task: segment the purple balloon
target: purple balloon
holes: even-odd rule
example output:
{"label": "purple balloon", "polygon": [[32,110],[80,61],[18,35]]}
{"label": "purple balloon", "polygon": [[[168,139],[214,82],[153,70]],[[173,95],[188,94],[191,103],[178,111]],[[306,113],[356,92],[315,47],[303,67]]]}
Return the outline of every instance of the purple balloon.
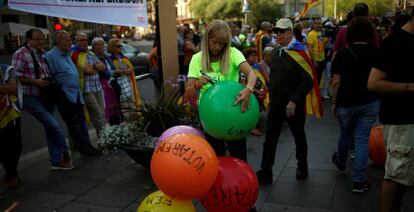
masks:
{"label": "purple balloon", "polygon": [[174,135],[179,134],[192,134],[200,137],[205,139],[204,135],[197,129],[189,126],[183,125],[178,125],[173,127],[172,127],[163,132],[156,142],[155,145],[155,147],[161,142],[167,138]]}

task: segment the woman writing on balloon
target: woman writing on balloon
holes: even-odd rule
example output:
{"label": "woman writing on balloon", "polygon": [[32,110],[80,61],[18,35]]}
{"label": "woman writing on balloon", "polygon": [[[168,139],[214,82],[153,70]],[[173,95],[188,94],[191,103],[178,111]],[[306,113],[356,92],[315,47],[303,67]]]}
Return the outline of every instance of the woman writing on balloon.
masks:
{"label": "woman writing on balloon", "polygon": [[[214,20],[207,27],[203,39],[201,51],[193,55],[189,66],[188,81],[186,87],[186,95],[196,95],[199,91],[201,98],[208,88],[217,82],[227,80],[239,82],[239,72],[242,72],[247,78],[247,84],[245,88],[240,91],[239,95],[228,101],[234,101],[233,106],[241,103],[241,112],[245,112],[248,108],[251,94],[256,83],[256,76],[241,52],[235,48],[230,46],[231,38],[230,28],[226,22],[221,20]],[[217,156],[225,156],[226,145],[231,156],[238,158],[247,162],[246,138],[229,142],[217,139],[206,133],[207,140],[215,150]]]}

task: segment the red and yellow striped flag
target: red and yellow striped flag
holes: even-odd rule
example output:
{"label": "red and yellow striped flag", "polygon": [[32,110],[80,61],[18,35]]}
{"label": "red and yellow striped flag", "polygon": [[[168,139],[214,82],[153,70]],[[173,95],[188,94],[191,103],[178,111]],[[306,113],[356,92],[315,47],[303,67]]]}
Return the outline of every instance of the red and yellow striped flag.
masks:
{"label": "red and yellow striped flag", "polygon": [[320,0],[308,0],[307,4],[305,6],[301,12],[300,11],[300,16],[302,17],[306,15],[310,8],[311,8],[320,2]]}

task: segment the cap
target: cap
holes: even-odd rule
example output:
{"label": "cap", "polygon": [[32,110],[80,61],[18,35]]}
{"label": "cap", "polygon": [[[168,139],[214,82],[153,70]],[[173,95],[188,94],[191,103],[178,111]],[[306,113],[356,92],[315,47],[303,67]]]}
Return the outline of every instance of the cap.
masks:
{"label": "cap", "polygon": [[324,25],[326,27],[333,27],[331,28],[336,27],[334,25],[331,21],[327,21]]}
{"label": "cap", "polygon": [[275,28],[286,29],[288,28],[293,29],[293,24],[291,20],[286,18],[283,18],[281,19],[276,22],[276,24]]}

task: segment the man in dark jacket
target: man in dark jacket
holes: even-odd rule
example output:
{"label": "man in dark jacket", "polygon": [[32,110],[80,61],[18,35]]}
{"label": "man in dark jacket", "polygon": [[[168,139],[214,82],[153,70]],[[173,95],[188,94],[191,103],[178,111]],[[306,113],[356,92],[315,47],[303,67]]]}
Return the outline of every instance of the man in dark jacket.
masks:
{"label": "man in dark jacket", "polygon": [[304,45],[293,38],[292,30],[293,26],[290,19],[280,19],[273,30],[276,35],[277,43],[281,45],[272,52],[272,57],[270,66],[271,80],[270,107],[267,118],[267,130],[263,147],[261,170],[257,172],[257,176],[261,184],[272,183],[273,178],[272,169],[274,163],[277,144],[280,135],[282,124],[286,120],[294,137],[296,145],[296,157],[298,161],[298,166],[296,174],[297,179],[304,179],[308,177],[307,154],[307,143],[304,129],[305,119],[305,109],[306,97],[313,87],[313,82],[316,77],[312,71],[313,68],[310,62],[310,57],[306,54]]}

